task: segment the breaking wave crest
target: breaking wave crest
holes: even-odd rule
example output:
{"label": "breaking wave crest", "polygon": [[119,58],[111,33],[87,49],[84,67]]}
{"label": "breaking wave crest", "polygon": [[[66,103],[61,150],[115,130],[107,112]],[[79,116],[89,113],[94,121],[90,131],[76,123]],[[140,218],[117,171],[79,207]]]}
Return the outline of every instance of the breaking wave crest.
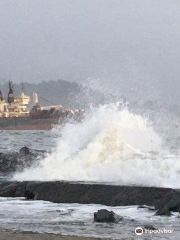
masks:
{"label": "breaking wave crest", "polygon": [[41,162],[40,166],[25,170],[23,173],[18,173],[13,178],[17,180],[41,180],[39,181],[56,180],[85,181],[108,182],[119,184],[130,184],[154,186],[172,186],[178,175],[174,173],[180,170],[180,164],[178,165],[175,158],[169,158],[164,156],[164,151],[161,146],[161,139],[153,129],[152,125],[145,119],[139,115],[135,115],[131,113],[126,109],[120,109],[118,104],[101,106],[87,113],[83,121],[79,123],[67,123],[62,132],[62,136],[58,140],[57,147],[53,153],[49,155]]}

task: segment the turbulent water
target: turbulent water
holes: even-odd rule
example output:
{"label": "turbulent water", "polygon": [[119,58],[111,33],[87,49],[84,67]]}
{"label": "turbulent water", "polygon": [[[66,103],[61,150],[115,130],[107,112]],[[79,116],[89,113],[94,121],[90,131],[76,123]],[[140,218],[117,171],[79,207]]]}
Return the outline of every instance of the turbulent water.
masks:
{"label": "turbulent water", "polygon": [[[0,198],[0,227],[11,229],[18,229],[26,231],[57,233],[72,235],[84,236],[99,237],[103,239],[109,238],[114,239],[136,239],[135,230],[138,227],[142,227],[148,225],[153,225],[156,229],[167,230],[173,230],[173,233],[155,234],[146,233],[138,239],[180,239],[177,238],[179,230],[180,219],[178,219],[176,214],[170,218],[166,217],[160,217],[154,216],[154,211],[149,211],[146,209],[140,209],[135,206],[127,207],[110,207],[99,205],[64,204],[58,204],[41,201],[27,201],[20,199],[12,199]],[[94,223],[93,218],[94,212],[101,208],[105,208],[118,214],[124,218],[124,220],[118,224]]]}
{"label": "turbulent water", "polygon": [[[50,154],[41,162],[39,167],[27,169],[23,172],[15,174],[14,180],[62,180],[85,181],[101,182],[113,184],[130,184],[152,186],[166,186],[175,188],[180,186],[180,150],[179,146],[180,142],[178,125],[174,124],[178,119],[173,119],[166,121],[165,119],[154,122],[140,115],[136,115],[125,109],[120,109],[116,103],[111,105],[105,105],[87,112],[82,122],[78,123],[67,123],[62,130],[56,129],[48,131],[0,131],[0,152],[9,152],[17,151],[25,145],[31,148],[47,150]],[[178,233],[179,220],[176,215],[170,218],[154,216],[154,211],[149,211],[145,209],[138,209],[137,206],[129,207],[117,207],[113,208],[97,205],[63,204],[56,204],[40,201],[25,201],[21,199],[12,199],[0,198],[0,227],[43,232],[50,232],[66,234],[89,236],[95,236],[103,238],[110,237],[118,240],[120,236],[127,239],[135,237],[134,229],[138,226],[143,226],[149,223],[159,229],[174,229],[174,235],[167,234],[151,235],[146,234],[146,239],[177,239]],[[113,211],[118,214],[125,217],[126,222],[111,225],[105,224],[97,224],[93,222],[93,212],[101,208],[106,208]]]}
{"label": "turbulent water", "polygon": [[[153,125],[149,120],[139,115],[132,114],[126,109],[119,109],[119,105],[104,105],[86,114],[85,119],[80,123],[68,123],[61,132],[61,136],[57,137],[57,129],[50,133],[58,138],[54,142],[54,151],[46,157],[41,163],[39,167],[29,169],[22,173],[17,173],[13,178],[17,180],[63,180],[84,181],[107,182],[115,184],[131,184],[151,186],[176,187],[180,187],[180,172],[179,151],[178,147],[172,145],[172,140],[167,144],[165,140],[154,130]],[[50,145],[52,137],[42,134],[38,138],[44,137],[44,147],[45,149],[48,141]],[[174,132],[174,136],[177,144],[178,136],[178,130],[172,125],[172,131],[166,134]]]}

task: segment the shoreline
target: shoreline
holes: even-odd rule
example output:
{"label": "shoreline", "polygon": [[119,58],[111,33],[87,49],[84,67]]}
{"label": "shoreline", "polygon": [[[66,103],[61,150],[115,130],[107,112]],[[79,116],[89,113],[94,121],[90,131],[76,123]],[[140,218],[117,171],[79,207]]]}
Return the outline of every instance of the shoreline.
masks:
{"label": "shoreline", "polygon": [[[102,240],[101,238],[87,237],[77,236],[63,235],[59,234],[43,233],[36,233],[29,231],[22,231],[16,230],[4,229],[0,228],[0,240]],[[106,240],[110,240],[108,237]]]}

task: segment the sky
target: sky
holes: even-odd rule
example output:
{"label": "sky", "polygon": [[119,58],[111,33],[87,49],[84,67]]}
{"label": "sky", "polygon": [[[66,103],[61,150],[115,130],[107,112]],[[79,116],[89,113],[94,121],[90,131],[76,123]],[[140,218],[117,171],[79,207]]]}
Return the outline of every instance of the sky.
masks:
{"label": "sky", "polygon": [[120,94],[128,92],[141,95],[144,94],[156,98],[164,96],[173,101],[180,100],[179,92],[180,86],[180,0],[144,0],[0,0],[0,79],[10,79],[16,82],[40,82],[44,80],[57,79],[63,79],[87,84],[91,82],[97,88],[104,87]]}

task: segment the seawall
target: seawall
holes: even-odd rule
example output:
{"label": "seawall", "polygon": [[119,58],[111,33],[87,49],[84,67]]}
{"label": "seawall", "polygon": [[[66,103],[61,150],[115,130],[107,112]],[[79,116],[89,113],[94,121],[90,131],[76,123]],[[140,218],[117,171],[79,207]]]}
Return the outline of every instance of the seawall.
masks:
{"label": "seawall", "polygon": [[100,184],[79,183],[75,182],[61,182],[57,181],[53,182],[18,182],[4,181],[0,183],[0,197],[26,197],[30,199],[42,200],[49,201],[57,203],[69,203],[92,204],[101,204],[111,206],[118,206],[141,205],[146,205],[153,206],[160,202],[164,200],[166,196],[171,195],[179,197],[179,191],[174,189],[168,188],[149,187],[133,186],[119,186]]}

